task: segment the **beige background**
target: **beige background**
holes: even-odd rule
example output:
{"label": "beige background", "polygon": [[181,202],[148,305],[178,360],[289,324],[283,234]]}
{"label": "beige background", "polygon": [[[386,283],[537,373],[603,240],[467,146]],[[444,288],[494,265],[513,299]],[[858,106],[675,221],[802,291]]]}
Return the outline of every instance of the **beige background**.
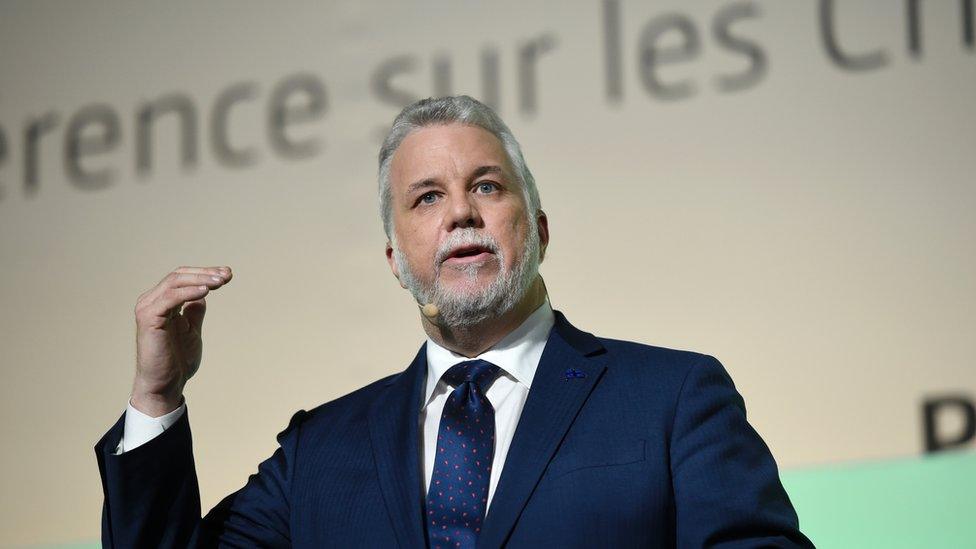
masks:
{"label": "beige background", "polygon": [[[901,2],[838,2],[840,41],[852,52],[885,47],[889,64],[860,74],[843,71],[828,60],[818,31],[816,2],[754,1],[759,17],[735,24],[733,31],[761,45],[769,63],[760,82],[737,94],[717,91],[715,75],[745,70],[745,58],[719,48],[710,31],[715,13],[730,2],[623,1],[624,101],[612,106],[604,97],[600,2],[546,4],[450,2],[314,2],[267,6],[240,3],[0,2],[0,120],[11,149],[0,169],[0,437],[0,544],[19,544],[98,539],[102,495],[92,446],[122,412],[132,380],[134,299],[169,270],[181,264],[228,264],[235,268],[235,281],[210,299],[203,366],[187,391],[204,508],[237,488],[275,446],[274,437],[295,410],[315,406],[405,367],[423,340],[415,308],[387,270],[375,193],[377,139],[398,109],[375,98],[368,82],[382,60],[409,53],[418,59],[417,71],[396,81],[417,96],[431,95],[431,59],[446,54],[454,69],[454,92],[480,94],[479,57],[483,47],[497,48],[501,59],[502,115],[520,139],[550,220],[552,242],[542,269],[553,305],[578,326],[599,335],[706,352],[722,359],[746,399],[752,420],[785,468],[911,455],[921,452],[920,401],[927,394],[976,392],[972,334],[976,325],[976,186],[973,181],[976,128],[976,55],[961,44],[957,2],[924,2],[924,56],[908,56]],[[179,169],[174,126],[159,126],[153,172],[146,178],[134,174],[134,111],[142,102],[176,90],[192,97],[204,121],[217,93],[242,80],[258,84],[260,99],[233,112],[233,136],[258,147],[261,159],[254,168],[235,170],[218,166],[202,132],[199,168],[185,174]],[[315,74],[328,89],[328,114],[300,132],[320,137],[322,153],[305,161],[280,160],[264,140],[265,105],[271,87],[298,71]],[[648,95],[637,76],[637,40],[647,21],[674,11],[692,18],[702,37],[702,54],[694,61],[661,69],[662,78],[695,80],[699,92],[689,99],[667,102]],[[114,166],[117,180],[107,189],[87,193],[70,185],[61,167],[65,121],[81,107],[95,102],[111,104],[123,121],[122,145],[90,166]],[[516,53],[520,44],[543,35],[554,36],[556,48],[539,60],[538,112],[532,117],[517,110]],[[41,188],[32,198],[22,192],[22,130],[29,119],[50,110],[60,114],[60,124],[42,147]]]}

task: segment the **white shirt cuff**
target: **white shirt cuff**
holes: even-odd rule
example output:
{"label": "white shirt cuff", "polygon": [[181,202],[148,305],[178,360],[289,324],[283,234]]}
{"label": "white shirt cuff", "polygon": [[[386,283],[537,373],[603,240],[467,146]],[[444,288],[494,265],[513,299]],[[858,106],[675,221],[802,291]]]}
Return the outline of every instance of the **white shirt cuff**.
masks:
{"label": "white shirt cuff", "polygon": [[120,454],[134,449],[153,439],[174,424],[185,413],[186,407],[185,401],[176,409],[162,416],[154,418],[143,413],[133,407],[130,400],[126,408],[123,434],[115,453]]}

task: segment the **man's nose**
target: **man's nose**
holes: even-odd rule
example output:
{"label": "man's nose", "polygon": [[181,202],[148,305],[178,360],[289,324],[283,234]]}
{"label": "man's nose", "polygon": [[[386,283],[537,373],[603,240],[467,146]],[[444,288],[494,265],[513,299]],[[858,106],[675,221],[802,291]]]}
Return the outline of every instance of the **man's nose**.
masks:
{"label": "man's nose", "polygon": [[456,228],[475,227],[481,227],[482,221],[477,206],[474,201],[474,197],[465,192],[462,196],[452,198],[450,204],[447,217],[445,220],[446,230],[450,231]]}

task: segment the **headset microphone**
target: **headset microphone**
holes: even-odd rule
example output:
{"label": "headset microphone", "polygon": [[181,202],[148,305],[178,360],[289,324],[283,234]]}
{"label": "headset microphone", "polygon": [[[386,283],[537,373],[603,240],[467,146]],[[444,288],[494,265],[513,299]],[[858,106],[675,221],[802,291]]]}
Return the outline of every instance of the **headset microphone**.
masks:
{"label": "headset microphone", "polygon": [[433,303],[427,303],[421,307],[421,311],[427,318],[432,319],[436,317],[439,313],[438,307]]}

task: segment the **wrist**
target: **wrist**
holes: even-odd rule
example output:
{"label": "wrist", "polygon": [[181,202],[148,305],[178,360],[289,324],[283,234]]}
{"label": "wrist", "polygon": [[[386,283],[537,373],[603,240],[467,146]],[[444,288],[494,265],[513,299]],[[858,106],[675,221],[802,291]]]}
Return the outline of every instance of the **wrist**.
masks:
{"label": "wrist", "polygon": [[130,398],[130,402],[132,406],[140,412],[151,417],[160,417],[173,411],[180,407],[183,400],[182,391],[179,389],[174,389],[162,391],[150,391],[142,388],[138,382],[135,382]]}

